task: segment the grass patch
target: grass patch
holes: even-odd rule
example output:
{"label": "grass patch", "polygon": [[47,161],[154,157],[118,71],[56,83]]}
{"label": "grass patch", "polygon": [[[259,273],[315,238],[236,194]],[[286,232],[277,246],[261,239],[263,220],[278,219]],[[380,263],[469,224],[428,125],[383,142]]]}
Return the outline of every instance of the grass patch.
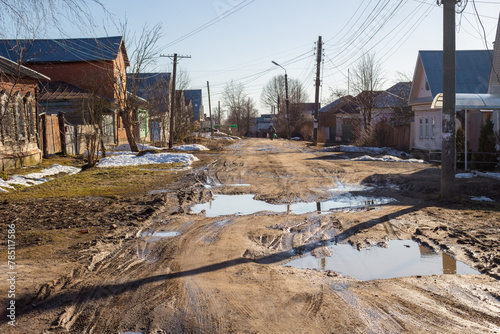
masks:
{"label": "grass patch", "polygon": [[112,197],[137,194],[141,194],[151,190],[162,188],[175,181],[179,178],[179,175],[172,171],[172,168],[178,167],[183,164],[160,164],[106,168],[92,168],[82,172],[73,175],[61,174],[53,180],[39,185],[28,187],[23,187],[19,190],[6,193],[0,193],[0,199],[22,200],[28,198],[65,197],[83,197],[87,196]]}

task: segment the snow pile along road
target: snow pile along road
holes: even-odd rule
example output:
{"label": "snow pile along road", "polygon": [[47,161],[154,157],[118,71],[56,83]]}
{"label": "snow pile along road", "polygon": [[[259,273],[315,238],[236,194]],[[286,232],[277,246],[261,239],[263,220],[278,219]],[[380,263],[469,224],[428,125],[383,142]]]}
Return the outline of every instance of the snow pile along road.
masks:
{"label": "snow pile along road", "polygon": [[350,159],[348,160],[355,161],[375,161],[394,162],[415,163],[428,163],[423,160],[419,159],[403,159],[393,156],[389,155],[385,155],[381,157],[374,157],[366,155],[359,157]]}
{"label": "snow pile along road", "polygon": [[409,154],[405,152],[392,149],[393,148],[385,147],[381,148],[377,147],[361,147],[349,145],[338,145],[340,146],[327,147],[321,150],[323,152],[335,152],[358,153],[366,153],[378,155],[382,155],[382,154],[401,157],[409,156]]}
{"label": "snow pile along road", "polygon": [[98,167],[116,167],[136,165],[159,164],[166,164],[179,163],[190,164],[193,162],[199,160],[194,155],[185,153],[161,153],[155,154],[147,153],[141,156],[137,156],[133,154],[127,154],[115,156],[108,157],[101,159],[97,166]]}
{"label": "snow pile along road", "polygon": [[185,145],[177,146],[173,147],[173,149],[181,151],[206,151],[210,150],[206,147],[202,145],[198,144],[192,144],[190,145]]}
{"label": "snow pile along road", "polygon": [[7,190],[3,188],[14,189],[16,188],[12,185],[17,185],[28,186],[37,185],[51,180],[46,177],[57,175],[61,173],[66,173],[70,175],[76,174],[81,171],[81,168],[66,166],[56,164],[37,173],[32,173],[25,175],[14,175],[10,177],[7,181],[0,179],[0,191],[6,192]]}

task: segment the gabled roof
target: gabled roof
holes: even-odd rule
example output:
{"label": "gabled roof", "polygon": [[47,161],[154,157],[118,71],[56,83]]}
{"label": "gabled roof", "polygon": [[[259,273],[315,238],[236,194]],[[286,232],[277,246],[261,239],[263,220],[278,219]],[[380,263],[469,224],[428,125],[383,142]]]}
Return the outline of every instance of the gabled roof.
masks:
{"label": "gabled roof", "polygon": [[114,37],[92,38],[66,39],[50,39],[20,40],[0,40],[0,55],[16,62],[20,60],[25,64],[36,63],[80,62],[85,61],[111,61],[116,59],[120,51],[122,50],[126,66],[129,66],[129,62],[122,36],[116,36]]}
{"label": "gabled roof", "polygon": [[[493,56],[493,52],[488,50],[456,50],[456,93],[486,93],[487,89],[491,66],[491,61]],[[419,51],[419,59],[421,60],[431,93],[433,97],[443,92],[443,51]]]}
{"label": "gabled roof", "polygon": [[348,101],[352,100],[354,98],[350,95],[348,95],[343,97],[342,97],[321,108],[319,110],[320,113],[325,112],[332,112],[336,110],[343,105]]}
{"label": "gabled roof", "polygon": [[3,74],[10,76],[17,77],[33,79],[38,80],[50,80],[50,78],[40,73],[30,69],[22,65],[20,65],[10,60],[0,56],[0,75]]}
{"label": "gabled roof", "polygon": [[319,112],[328,112],[334,114],[345,113],[350,114],[354,114],[358,113],[358,105],[356,102],[354,96],[348,95],[338,99],[326,106],[320,109]]}
{"label": "gabled roof", "polygon": [[407,106],[411,87],[411,82],[400,82],[379,94],[376,98],[375,108],[390,108]]}

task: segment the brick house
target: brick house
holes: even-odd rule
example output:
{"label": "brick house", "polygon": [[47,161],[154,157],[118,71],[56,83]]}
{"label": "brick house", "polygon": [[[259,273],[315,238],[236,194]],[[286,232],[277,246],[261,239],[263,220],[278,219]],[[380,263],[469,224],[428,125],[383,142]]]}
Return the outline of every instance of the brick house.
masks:
{"label": "brick house", "polygon": [[50,80],[48,77],[0,56],[0,167],[2,171],[13,168],[38,164],[42,157],[39,140],[38,129],[37,104],[36,100],[39,80]]}
{"label": "brick house", "polygon": [[[0,55],[17,62],[20,62],[27,67],[50,77],[52,81],[58,82],[62,85],[68,84],[89,94],[96,95],[113,102],[110,107],[112,119],[106,121],[113,124],[113,144],[117,145],[128,141],[119,114],[120,106],[124,103],[126,96],[126,68],[130,65],[124,42],[123,37],[115,37],[70,39],[11,40],[0,40]],[[44,111],[48,113],[55,113],[59,111],[55,103],[56,108],[45,108]],[[53,93],[60,89],[52,85]]]}

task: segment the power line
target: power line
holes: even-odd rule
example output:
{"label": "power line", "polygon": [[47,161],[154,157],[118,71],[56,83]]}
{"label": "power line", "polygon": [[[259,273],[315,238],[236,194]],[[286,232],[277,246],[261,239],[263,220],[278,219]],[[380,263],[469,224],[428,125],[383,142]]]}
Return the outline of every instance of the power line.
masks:
{"label": "power line", "polygon": [[233,7],[217,17],[196,28],[190,32],[182,36],[167,44],[164,48],[168,48],[194,35],[206,29],[224,19],[239,11],[254,2],[256,0],[245,0]]}

